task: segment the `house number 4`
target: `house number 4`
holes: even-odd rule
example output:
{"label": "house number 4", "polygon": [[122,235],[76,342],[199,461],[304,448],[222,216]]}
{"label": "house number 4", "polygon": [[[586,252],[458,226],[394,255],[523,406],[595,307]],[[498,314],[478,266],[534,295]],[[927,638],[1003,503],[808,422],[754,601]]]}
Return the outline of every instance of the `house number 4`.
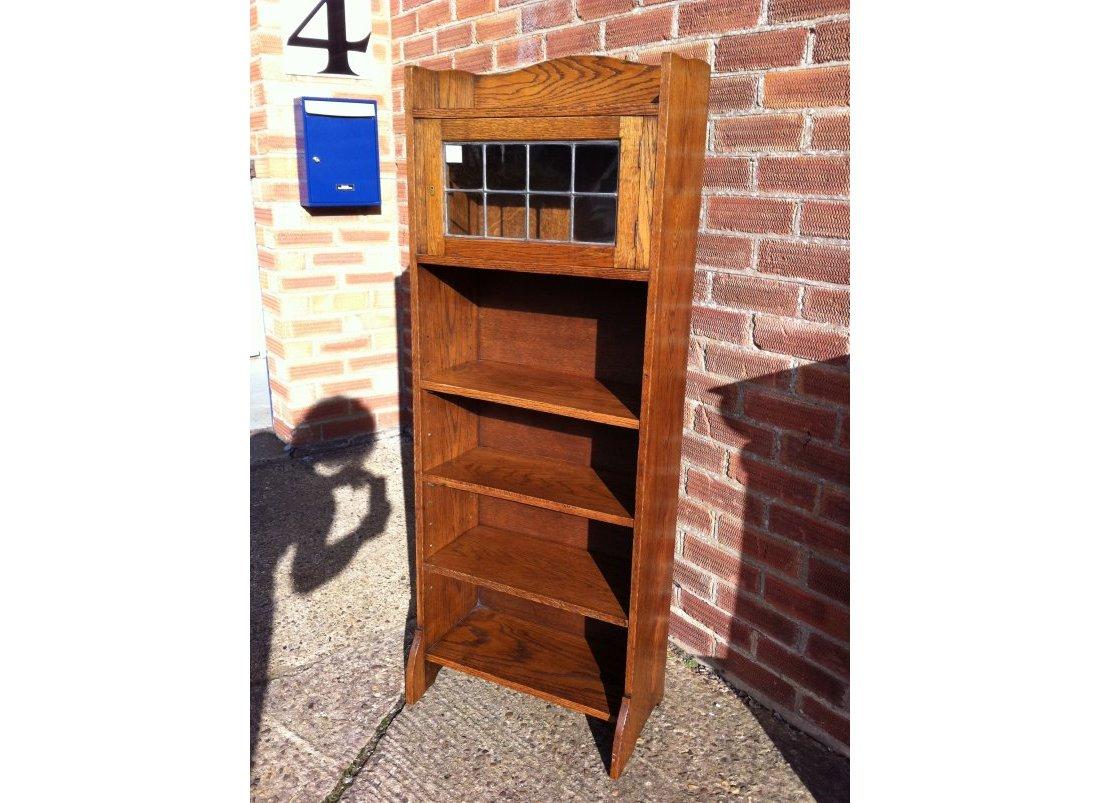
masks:
{"label": "house number 4", "polygon": [[[348,59],[348,53],[352,51],[366,53],[370,37],[370,33],[360,41],[354,42],[347,41],[347,26],[344,0],[320,0],[287,40],[287,45],[325,49],[328,53],[328,63],[321,73],[328,74],[357,75],[351,68]],[[302,31],[314,17],[322,6],[326,6],[327,24],[327,39],[300,36]]]}

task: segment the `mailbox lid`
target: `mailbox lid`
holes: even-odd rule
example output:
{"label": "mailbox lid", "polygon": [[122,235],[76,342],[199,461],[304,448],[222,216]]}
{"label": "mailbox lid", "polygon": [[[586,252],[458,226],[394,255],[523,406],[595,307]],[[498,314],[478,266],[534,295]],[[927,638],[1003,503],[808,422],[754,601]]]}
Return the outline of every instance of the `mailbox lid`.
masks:
{"label": "mailbox lid", "polygon": [[367,206],[381,204],[377,108],[376,101],[302,97],[296,102],[296,117],[299,122],[299,163],[301,200],[304,206]]}

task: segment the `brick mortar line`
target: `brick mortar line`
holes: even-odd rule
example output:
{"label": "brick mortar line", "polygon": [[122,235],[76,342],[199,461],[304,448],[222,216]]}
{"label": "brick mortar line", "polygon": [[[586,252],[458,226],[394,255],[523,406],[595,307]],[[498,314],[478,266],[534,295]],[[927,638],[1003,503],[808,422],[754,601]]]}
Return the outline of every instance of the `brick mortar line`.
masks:
{"label": "brick mortar line", "polygon": [[[757,109],[758,108],[737,109],[726,112],[716,113],[708,115],[708,122],[745,118],[761,118],[783,116],[806,115],[816,114],[824,116],[850,116],[850,107],[846,106],[835,107],[829,106],[827,107],[800,107],[787,109],[766,107]],[[790,153],[790,151],[774,151],[778,153]],[[766,153],[770,153],[773,151],[760,151]],[[842,108],[843,112],[835,111]]]}
{"label": "brick mortar line", "polygon": [[[807,245],[823,245],[850,249],[851,243],[850,238],[829,238],[816,235],[808,235],[773,233],[747,232],[734,229],[716,229],[708,227],[705,222],[699,228],[699,233],[727,236],[734,236],[751,240],[755,242],[769,240],[790,244]],[[832,201],[842,200],[847,202],[848,199],[828,199]]]}
{"label": "brick mortar line", "polygon": [[[753,527],[741,519],[734,517],[724,518],[720,512],[711,528],[711,533],[703,537],[707,539],[704,543],[729,552],[767,576],[782,578],[781,573],[769,564],[734,547],[725,545],[718,540],[715,532],[723,521],[742,524],[746,529],[760,529],[763,533],[779,543],[795,550],[801,556],[813,557],[838,568],[849,569],[848,565],[836,558],[826,556],[804,543],[766,529]],[[681,557],[684,562],[719,579],[718,575],[685,557]],[[702,535],[687,525],[679,525],[678,530],[695,535]],[[834,604],[844,607],[847,611],[851,607],[825,596]],[[800,585],[805,586],[805,581],[788,574]],[[699,504],[699,500],[692,497],[682,497]],[[812,593],[821,595],[821,592],[805,587]],[[785,510],[791,510],[785,506],[780,506]]]}
{"label": "brick mortar line", "polygon": [[[802,683],[791,678],[778,668],[773,668],[772,664],[765,661],[756,650],[756,640],[753,640],[753,646],[748,653],[737,645],[713,633],[716,641],[778,675],[795,687],[800,693],[807,694],[836,712],[848,717],[849,713],[824,700],[811,690],[807,689]],[[797,649],[793,649],[765,633],[758,628],[753,627],[753,634],[763,638],[805,660],[823,671],[831,677],[850,686],[850,679],[840,676],[834,671],[830,670]],[[685,613],[684,618],[710,632],[703,624],[692,618]]]}
{"label": "brick mortar line", "polygon": [[[809,697],[823,706],[846,719],[850,719],[850,712],[842,709],[820,697],[817,693],[792,678],[783,671],[764,660],[755,651],[755,640],[751,652],[746,653],[744,649],[737,646],[715,636],[715,642],[719,642],[732,652],[748,659],[769,672],[778,676],[794,688],[797,696],[795,706],[791,709],[780,706],[781,710],[794,710],[797,714],[797,701],[799,697]],[[838,677],[833,672],[826,672],[829,676],[844,683],[846,687],[846,693],[850,695],[850,680]],[[783,645],[759,631],[753,631],[758,635],[783,647]],[[804,656],[799,656],[808,661],[816,667],[823,669],[816,663]],[[716,656],[711,659],[717,662],[721,660]]]}
{"label": "brick mortar line", "polygon": [[[712,190],[706,193],[711,198],[719,197],[724,198],[749,198],[765,200],[773,200],[797,202],[812,201],[850,201],[850,195],[800,194],[788,192],[764,190],[742,190],[721,188]],[[778,155],[773,158],[801,158],[811,155],[798,153],[783,157]],[[709,154],[715,156],[726,154]]]}
{"label": "brick mortar line", "polygon": [[[833,490],[841,490],[848,495],[850,487],[824,477],[813,474],[804,469],[783,463],[777,458],[752,455],[752,459],[770,467],[779,468],[800,478]],[[734,482],[738,488],[744,489],[746,494],[750,494],[773,503],[778,503],[785,508],[792,511],[801,511],[806,514],[806,509],[795,507],[780,498],[769,496],[756,489],[751,489],[743,485],[730,475],[723,475],[720,479]],[[692,466],[698,471],[711,479],[719,479],[719,476],[693,463]],[[833,443],[821,441],[812,437],[810,441],[816,441],[825,446],[850,453],[850,449],[844,449]],[[695,436],[706,437],[732,452],[736,447],[725,445],[710,436],[705,436],[694,431]],[[746,415],[748,420],[765,428],[773,428],[777,425],[759,421]],[[789,432],[794,435],[803,435],[803,433],[779,428],[780,433]],[[813,517],[814,510],[810,508],[807,514]],[[843,525],[834,525],[849,531]]]}
{"label": "brick mortar line", "polygon": [[[765,638],[800,656],[837,679],[847,682],[849,679],[840,675],[834,670],[825,666],[811,656],[805,653],[804,645],[791,647],[769,635],[761,628],[747,619],[739,618],[736,611],[730,611],[714,602],[706,601],[716,610],[738,619],[738,621],[744,623],[755,633],[759,633]],[[753,602],[772,611],[781,617],[814,634],[823,636],[831,643],[846,648],[850,647],[847,643],[819,631],[812,625],[779,610],[765,600],[763,596],[751,591],[745,591],[744,594]],[[686,619],[701,626],[705,630],[711,633],[725,644],[732,646],[728,640],[717,635],[707,625],[693,618],[684,610],[680,608]],[[686,560],[686,564],[701,571],[707,571]],[[731,583],[724,583],[736,592],[740,590]],[[700,599],[701,597],[688,589],[688,593]],[[800,643],[806,640],[799,638]],[[849,610],[846,605],[844,610]]]}
{"label": "brick mortar line", "polygon": [[[717,603],[717,592],[719,584],[723,584],[731,589],[735,596],[739,594],[746,596],[749,600],[785,620],[827,639],[829,643],[849,649],[848,642],[821,630],[816,626],[795,615],[778,609],[759,592],[749,588],[745,588],[682,556],[678,554],[677,559],[684,565],[703,574],[708,580],[708,585],[713,587],[708,603],[718,610],[737,618],[754,629],[762,629],[758,625],[745,618],[739,618],[737,612],[728,610]],[[766,571],[751,559],[742,561],[769,577],[785,582],[791,582],[790,577],[771,571]],[[850,607],[830,597],[822,597],[826,601],[850,614]],[[794,583],[798,588],[818,597],[823,596],[795,578]],[[721,544],[708,544],[714,547],[727,549],[735,553],[741,559],[740,553]],[[794,652],[804,654],[804,647],[797,647]]]}
{"label": "brick mortar line", "polygon": [[[794,395],[801,399],[805,399],[810,406],[824,407],[831,411],[845,413],[850,412],[850,405],[826,400],[821,400],[816,397],[806,396],[796,391],[780,395],[787,397]],[[711,376],[734,379],[738,384],[744,382],[752,382],[752,379],[734,377],[716,370],[704,368],[701,372]],[[760,422],[750,416],[750,420],[755,421],[766,428],[773,428],[796,434],[801,434],[801,430],[792,430],[770,422]],[[710,339],[700,335],[691,335],[704,341],[703,346],[711,345],[736,346],[723,341]],[[685,396],[686,399],[718,412],[723,412],[720,408],[689,396]],[[750,355],[754,353],[786,357],[790,355],[778,355],[774,353],[758,349],[745,349]],[[795,365],[784,370],[794,371],[817,363],[812,361],[801,365]],[[766,391],[770,390],[765,386],[761,385],[759,390]]]}
{"label": "brick mortar line", "polygon": [[685,658],[689,658],[729,688],[742,699],[770,711],[779,719],[790,727],[805,734],[831,752],[847,757],[847,747],[814,723],[800,715],[795,711],[777,703],[765,693],[752,686],[753,694],[746,692],[729,678],[726,671],[715,665],[717,659],[692,654],[689,647],[680,645],[678,641],[670,638],[670,643],[673,649]]}
{"label": "brick mortar line", "polygon": [[[718,45],[723,39],[755,34],[786,30],[803,29],[808,31],[809,62],[755,70],[717,71],[717,65],[712,64],[712,76],[762,75],[766,72],[805,69],[820,66],[842,66],[850,63],[850,59],[818,63],[812,62],[813,30],[818,24],[850,20],[850,15],[836,15],[786,23],[758,24],[752,27],[726,32],[713,32],[679,35],[679,10],[685,2],[679,2],[672,5],[674,10],[671,26],[672,37],[613,48],[606,48],[606,23],[630,19],[653,10],[656,6],[637,6],[629,12],[588,20],[579,17],[574,7],[574,18],[559,25],[514,33],[500,39],[485,41],[476,40],[461,48],[439,51],[438,46],[438,33],[445,28],[468,24],[476,28],[476,23],[515,9],[519,9],[518,20],[522,30],[522,4],[506,9],[498,9],[472,17],[446,20],[431,28],[416,31],[401,37],[391,36],[392,51],[396,53],[399,46],[412,39],[432,38],[434,53],[411,59],[393,59],[395,65],[404,65],[436,56],[457,55],[482,47],[492,47],[493,63],[496,67],[496,46],[504,44],[511,44],[533,36],[539,37],[545,49],[547,34],[576,29],[585,25],[599,25],[601,55],[622,52],[648,51],[667,44],[674,46],[704,43],[714,47],[713,59],[716,63]],[[522,69],[527,63],[512,69]],[[457,13],[452,5],[452,15]]]}
{"label": "brick mortar line", "polygon": [[[782,574],[761,559],[745,553],[734,547],[723,544],[718,540],[716,532],[720,527],[721,522],[739,523],[750,529],[758,529],[773,540],[795,550],[801,556],[811,556],[829,563],[837,568],[847,568],[846,564],[835,558],[825,556],[804,543],[763,528],[752,527],[739,518],[718,513],[711,527],[711,532],[704,535],[687,524],[682,523],[678,524],[678,531],[707,539],[704,543],[729,552],[752,567],[769,576],[782,578]],[[685,563],[722,581],[718,574],[686,558],[681,558]],[[692,497],[682,497],[699,505],[700,501]],[[756,592],[748,592],[762,601],[764,597]],[[804,584],[799,578],[788,575],[797,582]],[[733,585],[730,581],[726,580],[727,585]],[[812,593],[820,593],[811,589]],[[790,510],[784,505],[783,509]]]}
{"label": "brick mortar line", "polygon": [[[782,507],[790,512],[800,512],[815,519],[814,511],[796,507],[779,498],[770,496],[755,489],[751,489],[729,475],[717,475],[705,468],[692,464],[693,468],[699,473],[713,481],[721,480],[723,485],[732,482],[735,488],[743,490],[747,495],[751,495]],[[814,475],[796,467],[790,466],[772,458],[763,458],[758,455],[753,457],[768,466],[781,468],[803,479],[825,486],[832,490],[840,490],[849,495],[849,486],[845,486],[825,478]],[[846,532],[850,532],[850,526],[828,523]],[[697,498],[688,495],[685,488],[685,498],[692,499],[698,502]],[[733,452],[734,447],[725,446]],[[693,433],[704,438],[701,433]],[[764,424],[765,427],[775,426]],[[823,444],[829,447],[833,444]],[[771,533],[770,527],[767,532]],[[781,538],[785,537],[777,534]]]}
{"label": "brick mortar line", "polygon": [[[747,524],[744,520],[734,517],[725,518],[720,512],[711,527],[711,533],[705,536],[707,544],[729,552],[738,557],[739,561],[744,562],[767,576],[783,579],[784,575],[772,566],[761,559],[718,541],[715,531],[720,528],[721,521],[743,524],[746,529],[759,529],[772,539],[795,550],[801,556],[812,557],[836,568],[850,571],[849,565],[839,559],[822,554],[806,544],[781,534],[775,533],[765,528],[757,528]],[[720,576],[679,554],[681,560],[692,567],[711,575],[714,579],[723,580]],[[809,588],[803,578],[786,575],[811,592],[820,596],[821,592]],[[702,534],[681,524],[677,531],[698,536]],[[830,597],[825,597],[835,604],[850,610],[850,606],[835,600]],[[764,597],[752,591],[748,592],[763,603]],[[698,504],[699,500],[692,497],[683,497]],[[725,584],[732,586],[728,579]],[[782,506],[786,511],[791,508]]]}
{"label": "brick mortar line", "polygon": [[[694,619],[682,609],[677,609],[684,619],[711,635],[715,642],[719,642],[731,651],[749,660],[781,678],[797,690],[800,694],[809,696],[832,711],[849,719],[850,713],[838,708],[833,704],[826,701],[800,683],[765,661],[752,651],[746,652],[741,648],[719,637],[704,624]],[[839,678],[833,672],[829,672],[815,662],[807,656],[803,656],[795,653],[836,679],[844,682],[850,686],[850,680],[843,678]],[[698,659],[710,660],[716,662],[721,660],[716,656],[692,656]],[[764,633],[763,637],[783,646],[780,642],[776,642]],[[786,706],[778,706],[786,711]],[[755,689],[756,685],[748,684]],[[753,629],[757,634],[761,631]]]}
{"label": "brick mortar line", "polygon": [[[692,307],[711,310],[744,312],[753,315],[765,315],[778,318],[786,318],[823,326],[849,334],[850,326],[823,321],[817,321],[803,317],[801,305],[797,309],[796,314],[792,315],[751,308],[730,306],[722,304],[711,297],[698,301],[693,301]],[[774,282],[799,288],[831,290],[850,290],[851,285],[826,283],[814,280],[804,281],[786,276],[761,273],[757,271],[747,272],[725,271],[726,275]],[[716,271],[703,269],[704,273],[716,274]],[[755,320],[749,333],[754,334]],[[709,338],[720,343],[728,342],[713,338]],[[788,357],[797,358],[797,355],[778,355]],[[766,351],[757,347],[759,351],[766,353],[776,353]],[[709,337],[705,335],[695,335],[699,337]],[[712,296],[712,290],[708,295]]]}
{"label": "brick mortar line", "polygon": [[[813,474],[803,469],[779,462],[778,458],[764,457],[755,454],[752,458],[770,466],[782,468],[786,471],[814,483],[823,483],[822,490],[843,491],[847,496],[850,492],[850,485],[844,485],[834,480]],[[764,422],[741,413],[747,420],[755,425],[768,430],[774,430],[773,435],[787,434],[805,437],[805,432],[787,429],[768,422]],[[696,436],[708,439],[715,444],[732,452],[738,449],[715,438],[711,435],[684,428]],[[833,442],[811,437],[809,440],[838,451],[850,453],[850,449]],[[754,489],[753,494],[780,502],[784,501],[774,497],[767,497]],[[723,410],[704,404],[707,410],[713,410],[720,415],[724,414]],[[731,475],[724,478],[738,482]],[[696,468],[705,470],[693,463]],[[744,453],[742,448],[738,453]],[[785,507],[790,504],[784,502]]]}
{"label": "brick mortar line", "polygon": [[[679,606],[675,609],[687,621],[710,635],[714,641],[764,666],[776,674],[782,677],[800,692],[807,693],[815,699],[835,711],[842,713],[834,705],[823,700],[800,683],[783,674],[782,670],[774,669],[771,664],[765,662],[752,651],[746,653],[726,639],[719,636],[705,624],[691,617],[686,610]],[[715,609],[728,614],[749,627],[753,635],[758,635],[784,647],[801,659],[805,660],[831,677],[850,686],[850,678],[841,677],[834,671],[823,665],[799,649],[792,649],[770,637],[756,626],[747,620],[738,618],[736,614],[725,611],[715,605]],[[819,632],[799,620],[792,620],[781,612],[777,612],[781,616],[799,625],[806,626],[815,636]]]}
{"label": "brick mortar line", "polygon": [[[668,42],[693,44],[703,42],[716,44],[724,39],[777,31],[803,29],[811,33],[816,26],[825,23],[850,21],[850,14],[838,14],[793,21],[769,23],[765,20],[752,26],[720,32],[715,31],[686,34],[679,34],[679,9],[690,3],[682,1],[669,4],[674,8],[672,32],[672,39],[658,40],[627,45],[609,50],[625,50]],[[473,43],[477,45],[495,45],[499,43],[510,43],[513,39],[551,33],[594,24],[605,30],[607,22],[615,22],[646,14],[659,6],[635,6],[631,11],[588,19],[580,17],[574,4],[572,19],[558,25],[519,32],[500,39]],[[417,30],[403,36],[388,36],[392,44],[403,44],[409,40],[428,36],[437,37],[440,30],[466,24],[475,25],[492,17],[515,10],[520,12],[517,16],[522,29],[523,8],[535,5],[534,3],[521,3],[502,9],[498,8],[478,15],[458,19],[455,5],[451,6],[452,18],[441,22],[435,26],[421,30],[417,18]],[[273,54],[257,54],[254,58],[278,58]],[[417,13],[423,6],[402,12],[398,16],[411,12]],[[410,59],[397,62],[403,64],[416,60]],[[813,47],[811,43],[808,54],[811,59]],[[811,61],[805,66],[813,66],[817,63]],[[802,65],[786,65],[795,69]]]}

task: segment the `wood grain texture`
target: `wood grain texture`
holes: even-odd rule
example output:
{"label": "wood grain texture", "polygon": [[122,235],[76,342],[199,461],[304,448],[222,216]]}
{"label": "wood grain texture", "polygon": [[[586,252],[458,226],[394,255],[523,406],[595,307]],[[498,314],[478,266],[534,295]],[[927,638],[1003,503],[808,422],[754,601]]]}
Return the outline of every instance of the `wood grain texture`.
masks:
{"label": "wood grain texture", "polygon": [[[477,76],[468,72],[455,70],[437,72],[437,99],[438,107],[454,113],[471,106],[474,99],[474,87]],[[419,107],[414,105],[411,110],[415,113]]]}
{"label": "wood grain texture", "polygon": [[622,677],[621,645],[602,639],[592,644],[583,637],[544,627],[479,606],[426,651],[429,661],[472,674],[606,721],[614,718],[622,694],[615,680]]}
{"label": "wood grain texture", "polygon": [[709,68],[704,62],[684,59],[674,54],[665,54],[662,61],[661,106],[657,124],[658,149],[652,251],[638,471],[638,503],[635,529],[626,693],[641,720],[635,732],[639,732],[649,711],[662,699],[666,652],[680,464],[687,351],[706,133]]}
{"label": "wood grain texture", "polygon": [[572,548],[604,553],[628,567],[631,557],[632,532],[629,528],[588,519],[489,496],[478,496],[478,522],[483,525],[509,530]]}
{"label": "wood grain texture", "polygon": [[478,264],[485,267],[494,268],[516,263],[526,263],[540,266],[541,272],[552,272],[554,268],[586,267],[599,268],[613,268],[615,247],[611,245],[585,245],[573,243],[552,243],[537,241],[490,241],[479,238],[444,237],[441,253],[448,259],[454,257],[466,260],[467,264]]}
{"label": "wood grain texture", "polygon": [[648,273],[638,270],[562,264],[549,266],[519,258],[497,259],[485,259],[479,256],[458,256],[452,253],[445,255],[420,255],[419,261],[423,264],[458,267],[497,271],[597,278],[635,282],[648,282]]}
{"label": "wood grain texture", "polygon": [[440,273],[427,269],[419,269],[418,273],[417,292],[414,309],[423,310],[431,316],[431,325],[418,328],[416,335],[416,361],[424,374],[431,374],[458,364],[476,360],[478,352],[478,306],[475,299],[478,292],[477,278],[452,272]]}
{"label": "wood grain texture", "polygon": [[639,197],[642,191],[640,171],[641,123],[642,117],[633,116],[620,118],[619,178],[617,212],[615,263],[617,268],[628,270],[636,269],[638,261],[636,246],[636,228],[640,220],[638,213]]}
{"label": "wood grain texture", "polygon": [[627,625],[627,613],[629,574],[628,564],[615,560],[612,556],[595,554],[516,532],[480,525],[468,530],[431,557],[426,564],[430,572],[446,575],[529,599],[547,605],[623,626]]}
{"label": "wood grain texture", "polygon": [[439,664],[429,664],[426,659],[426,651],[425,638],[422,629],[416,628],[406,664],[405,677],[405,696],[407,704],[412,705],[420,698],[433,681],[439,670]]}
{"label": "wood grain texture", "polygon": [[423,393],[420,408],[419,426],[423,436],[421,452],[423,470],[429,470],[477,446],[479,440],[477,411],[468,403],[430,393]]}
{"label": "wood grain texture", "polygon": [[656,166],[656,121],[653,117],[621,117],[620,172],[616,251],[616,267],[627,270],[649,271],[650,253],[654,182]]}
{"label": "wood grain texture", "polygon": [[[570,107],[520,106],[472,108],[424,108],[413,111],[414,116],[421,119],[499,119],[521,117],[545,117],[552,118],[577,116],[578,109]],[[591,107],[591,114],[616,117],[627,116],[645,116],[656,117],[658,113],[658,106],[648,101],[632,101],[620,102],[608,101]]]}
{"label": "wood grain texture", "polygon": [[643,728],[653,707],[651,703],[635,700],[628,696],[624,696],[616,719],[609,774],[613,780],[621,776],[632,753]]}
{"label": "wood grain texture", "polygon": [[649,272],[652,256],[652,230],[654,223],[653,206],[656,189],[657,153],[657,119],[652,117],[640,118],[641,129],[640,133],[638,170],[640,187],[637,206],[637,218],[634,231],[635,237],[634,247],[636,258],[635,269]]}
{"label": "wood grain texture", "polygon": [[478,445],[531,457],[589,466],[600,474],[632,487],[637,467],[636,459],[638,443],[638,431],[598,424],[490,402],[468,402],[478,407]]}
{"label": "wood grain texture", "polygon": [[611,425],[637,429],[639,425],[637,412],[640,404],[640,388],[619,384],[608,385],[595,379],[518,364],[489,361],[472,361],[431,373],[423,379],[423,387],[430,390],[506,404]]}
{"label": "wood grain texture", "polygon": [[576,115],[596,115],[627,106],[655,107],[660,89],[660,70],[656,67],[599,56],[573,56],[546,61],[507,73],[479,76],[474,87],[474,106],[480,109],[498,109],[523,106],[543,109],[542,115],[551,109],[567,109]]}
{"label": "wood grain texture", "polygon": [[410,156],[412,178],[419,196],[414,207],[417,211],[417,249],[418,253],[433,254],[443,253],[444,223],[442,177],[442,148],[439,120],[413,120],[413,141],[417,143],[415,150]]}
{"label": "wood grain texture", "polygon": [[444,141],[482,141],[505,140],[527,141],[538,140],[606,140],[619,138],[619,117],[569,117],[549,118],[540,116],[527,118],[491,118],[445,119],[438,121]]}
{"label": "wood grain texture", "polygon": [[[426,227],[426,206],[420,198],[416,164],[417,140],[411,108],[418,103],[428,106],[439,106],[437,79],[431,72],[417,67],[406,67],[405,72],[405,85],[407,152],[409,171],[409,216],[411,319],[413,344],[413,421],[420,421],[421,411],[420,395],[417,391],[418,360],[422,352],[417,340],[422,328],[419,321],[418,284],[416,253],[421,247],[422,232]],[[428,612],[425,592],[423,563],[425,544],[423,536],[423,491],[419,471],[423,464],[420,438],[414,438],[413,458],[414,462],[415,531],[421,535],[415,538],[414,559],[416,597],[415,602],[417,626],[406,664],[406,699],[410,704],[415,702],[433,682],[438,670],[427,666],[423,629],[424,623],[436,618]]]}
{"label": "wood grain texture", "polygon": [[479,522],[479,507],[477,495],[472,493],[430,483],[424,483],[422,489],[422,501],[424,516],[423,540],[424,544],[423,557],[427,561]]}
{"label": "wood grain texture", "polygon": [[[454,72],[445,76],[417,67],[405,69],[405,86],[408,176],[411,312],[413,350],[412,369],[413,389],[412,400],[414,428],[425,419],[423,396],[419,388],[422,358],[453,361],[462,357],[476,340],[476,318],[469,318],[466,339],[440,346],[440,340],[431,324],[440,291],[446,299],[449,291],[435,285],[429,286],[427,304],[421,296],[422,287],[416,251],[432,248],[441,251],[441,217],[429,223],[429,207],[441,213],[441,200],[431,205],[425,194],[425,181],[441,179],[441,165],[432,179],[432,158],[442,159],[437,147],[435,157],[425,156],[424,130],[419,130],[411,112],[418,107],[460,106],[472,104],[472,75]],[[422,565],[431,541],[425,537],[425,486],[421,472],[425,462],[424,438],[414,437],[415,559],[416,617],[418,635],[408,659],[406,678],[407,699],[412,704],[437,676],[438,666],[426,662],[426,640],[433,640],[450,627],[476,603],[476,589],[446,577],[434,582],[426,576]],[[442,542],[467,528],[469,509],[476,511],[476,498],[459,499],[456,495],[450,533],[444,528],[437,537]],[[437,121],[430,121],[426,136],[431,140],[438,140]],[[463,305],[451,298],[445,302],[459,316]],[[476,438],[476,428],[467,426],[463,437]],[[439,459],[438,454],[429,454],[430,459]]]}
{"label": "wood grain texture", "polygon": [[606,472],[602,475],[587,466],[540,458],[484,447],[478,447],[428,471],[425,477],[437,483],[611,523],[629,526],[634,524],[630,509],[633,504],[629,478],[615,477]]}
{"label": "wood grain texture", "polygon": [[647,297],[645,285],[591,280],[559,276],[497,274],[481,282],[478,291],[478,359],[545,367],[552,366],[554,371],[596,378],[601,381],[641,387]]}

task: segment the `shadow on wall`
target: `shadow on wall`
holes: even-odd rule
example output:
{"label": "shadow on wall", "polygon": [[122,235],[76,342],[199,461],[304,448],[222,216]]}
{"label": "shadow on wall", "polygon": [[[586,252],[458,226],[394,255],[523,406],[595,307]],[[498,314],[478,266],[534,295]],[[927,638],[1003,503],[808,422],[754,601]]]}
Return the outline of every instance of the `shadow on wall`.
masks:
{"label": "shadow on wall", "polygon": [[[673,628],[678,639],[767,706],[800,721],[844,744],[848,743],[849,675],[849,574],[848,493],[849,473],[848,356],[714,387],[712,376],[689,372],[688,401],[698,401],[689,429],[705,438],[685,436],[683,457],[687,471],[687,499],[681,499],[680,528],[684,530],[683,559],[677,558],[675,577],[681,611],[720,637],[713,644],[705,632],[673,614]],[[766,731],[818,800],[847,800],[847,764],[824,772],[794,740],[780,737],[783,725],[766,711],[754,710]],[[710,577],[695,566],[718,578],[714,600],[710,602]],[[730,478],[745,489],[744,494],[729,484]],[[722,549],[736,550],[738,559]]]}
{"label": "shadow on wall", "polygon": [[[275,598],[281,578],[276,578],[276,568],[286,555],[293,555],[290,567],[291,592],[308,595],[340,574],[351,562],[362,545],[382,532],[392,512],[386,496],[386,479],[362,468],[372,446],[368,441],[363,449],[313,453],[313,460],[288,460],[285,472],[251,470],[250,629],[250,697],[251,755],[255,752],[268,684]],[[345,486],[356,490],[365,489],[370,500],[360,527],[331,543],[327,538],[336,515],[335,490]],[[253,433],[251,445],[252,455],[277,455],[283,452],[283,443],[270,431]],[[350,408],[350,402],[341,396],[319,403],[304,416],[303,426],[331,419],[333,406]]]}

